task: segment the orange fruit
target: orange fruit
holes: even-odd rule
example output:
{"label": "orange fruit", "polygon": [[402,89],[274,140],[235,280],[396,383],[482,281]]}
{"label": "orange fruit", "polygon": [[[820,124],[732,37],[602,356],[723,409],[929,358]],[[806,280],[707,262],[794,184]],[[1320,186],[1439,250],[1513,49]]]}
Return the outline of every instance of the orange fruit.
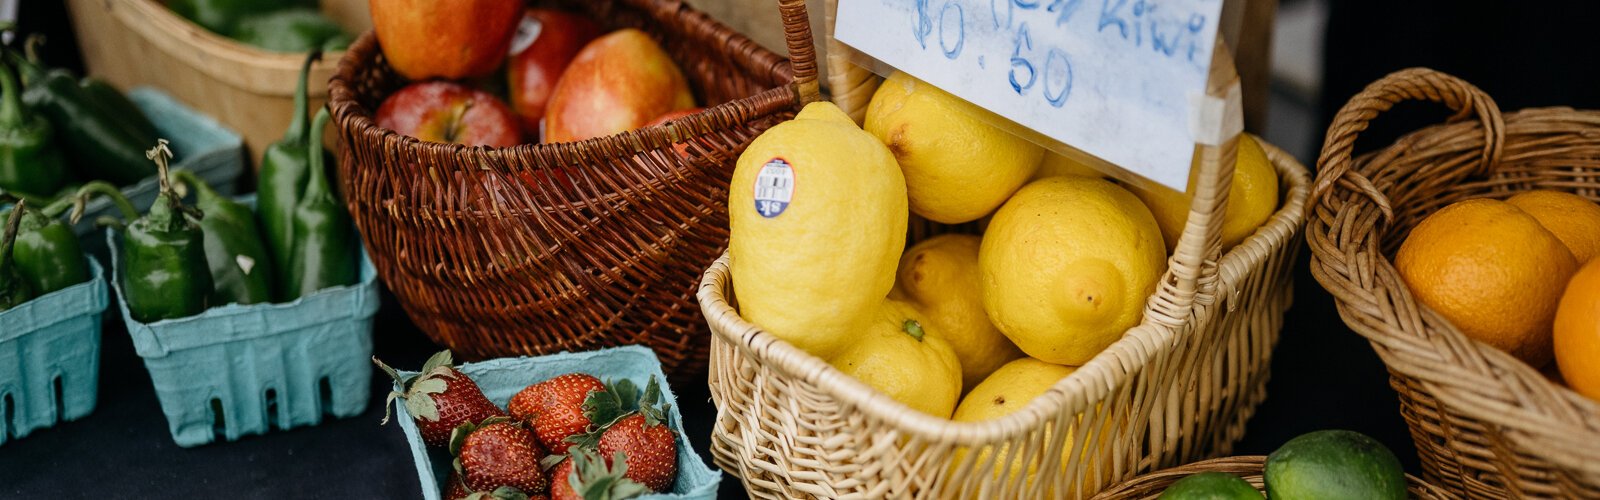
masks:
{"label": "orange fruit", "polygon": [[1454,203],[1425,218],[1405,239],[1395,259],[1395,267],[1416,299],[1451,322],[1461,333],[1505,351],[1538,368],[1547,364],[1552,356],[1552,324],[1563,287],[1579,266],[1566,245],[1532,216],[1509,203],[1488,199],[1474,199]]}
{"label": "orange fruit", "polygon": [[1594,260],[1578,271],[1567,285],[1556,315],[1554,325],[1554,345],[1556,361],[1562,376],[1573,390],[1590,398],[1600,401],[1600,260]]}
{"label": "orange fruit", "polygon": [[1516,195],[1506,200],[1534,217],[1568,247],[1581,265],[1600,255],[1600,205],[1578,195],[1556,191],[1532,191]]}

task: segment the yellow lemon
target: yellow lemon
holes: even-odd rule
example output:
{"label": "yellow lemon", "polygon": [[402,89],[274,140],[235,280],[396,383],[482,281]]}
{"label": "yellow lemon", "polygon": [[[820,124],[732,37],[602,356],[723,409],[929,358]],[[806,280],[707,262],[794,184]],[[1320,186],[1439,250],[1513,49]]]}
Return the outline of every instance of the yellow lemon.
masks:
{"label": "yellow lemon", "polygon": [[995,325],[1028,355],[1050,363],[1081,366],[1139,322],[1144,304],[1166,266],[1161,234],[1152,215],[1133,194],[1103,179],[1068,176],[1038,180],[1022,188],[994,215],[980,246],[980,268],[984,308]]}
{"label": "yellow lemon", "polygon": [[1552,359],[1552,326],[1565,284],[1579,268],[1576,260],[1563,242],[1526,212],[1509,203],[1490,199],[1469,199],[1445,207],[1423,219],[1403,241],[1393,264],[1416,299],[1451,322],[1461,333],[1505,351],[1540,369]]}
{"label": "yellow lemon", "polygon": [[[976,386],[963,398],[952,417],[954,421],[969,422],[978,422],[997,419],[1021,410],[1060,381],[1075,372],[1077,368],[1048,363],[1024,356],[1002,366]],[[1002,446],[999,452],[1010,456],[1009,477],[1014,478],[1025,470],[1027,474],[1027,483],[1031,484],[1034,480],[1042,457],[1035,455],[1025,465],[1021,454],[1008,454],[1006,447]],[[1063,443],[1060,463],[1064,466],[1069,460],[1073,443]],[[986,461],[994,450],[990,446],[979,450],[978,464]],[[959,464],[966,450],[958,450],[955,462]],[[995,466],[995,478],[999,473],[1000,467]],[[1095,456],[1091,452],[1085,456]]]}
{"label": "yellow lemon", "polygon": [[1035,180],[1048,177],[1067,175],[1100,178],[1105,178],[1105,174],[1089,166],[1065,156],[1050,151],[1046,151],[1041,163],[1032,179]]}
{"label": "yellow lemon", "polygon": [[829,362],[836,368],[913,409],[942,418],[948,418],[958,402],[961,386],[961,369],[959,361],[948,343],[932,333],[927,323],[911,305],[900,301],[880,299],[883,306],[858,334],[858,339]]}
{"label": "yellow lemon", "polygon": [[[1224,251],[1240,243],[1270,218],[1277,208],[1279,196],[1277,175],[1265,152],[1251,134],[1240,134],[1238,143],[1234,173],[1221,229],[1221,238]],[[1157,220],[1169,255],[1175,249],[1188,217],[1194,189],[1198,181],[1199,159],[1198,154],[1191,166],[1187,193],[1181,193],[1163,186],[1133,187],[1133,191],[1143,200]]]}
{"label": "yellow lemon", "polygon": [[1513,196],[1505,201],[1519,208],[1536,219],[1566,245],[1581,266],[1600,254],[1600,205],[1574,194],[1556,191],[1530,191]]}
{"label": "yellow lemon", "polygon": [[738,160],[729,189],[730,263],[735,295],[743,317],[771,333],[821,358],[831,357],[851,341],[860,325],[874,314],[893,285],[896,266],[903,249],[908,218],[904,179],[887,147],[851,123],[830,117],[843,115],[832,103],[809,104],[798,119],[778,124],[755,139]]}
{"label": "yellow lemon", "polygon": [[1022,352],[992,324],[984,310],[980,295],[978,261],[980,239],[977,235],[945,234],[925,240],[911,247],[901,259],[895,287],[889,297],[911,303],[930,322],[929,332],[949,342],[961,362],[963,387],[969,390],[1006,362],[1023,356]]}
{"label": "yellow lemon", "polygon": [[911,210],[929,220],[953,224],[975,220],[993,211],[1032,176],[1044,153],[1042,148],[985,121],[983,109],[903,73],[895,73],[883,82],[870,101],[863,128],[888,146],[904,171]]}

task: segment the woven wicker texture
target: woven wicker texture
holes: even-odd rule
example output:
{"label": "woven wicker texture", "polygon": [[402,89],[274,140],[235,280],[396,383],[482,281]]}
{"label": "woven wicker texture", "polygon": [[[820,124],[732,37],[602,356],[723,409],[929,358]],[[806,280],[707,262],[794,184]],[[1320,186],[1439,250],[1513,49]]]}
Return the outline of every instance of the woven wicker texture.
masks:
{"label": "woven wicker texture", "polygon": [[[1264,393],[1269,357],[1290,301],[1291,269],[1296,255],[1310,179],[1304,168],[1279,149],[1263,144],[1281,180],[1282,206],[1267,223],[1243,243],[1222,256],[1218,231],[1233,168],[1235,140],[1203,149],[1201,171],[1188,224],[1156,293],[1148,301],[1142,324],[1019,412],[987,422],[959,423],[913,411],[741,318],[735,308],[726,255],[705,272],[698,299],[713,332],[710,383],[719,414],[711,438],[716,464],[742,479],[750,495],[760,498],[1021,498],[1084,497],[1138,473],[1229,452]],[[1219,48],[1210,91],[1216,96],[1238,81],[1224,49]],[[912,238],[974,228],[941,226],[924,222],[911,224]],[[1029,462],[1036,463],[1036,480],[1016,471]],[[835,95],[851,92],[835,86]]]}
{"label": "woven wicker texture", "polygon": [[[610,28],[635,27],[653,35],[684,70],[699,101],[715,107],[666,125],[573,143],[530,145],[499,149],[426,142],[375,126],[373,112],[384,97],[406,83],[388,67],[371,32],[352,45],[330,84],[332,110],[346,149],[339,166],[343,193],[381,275],[412,319],[436,341],[470,358],[546,353],[639,343],[654,348],[667,372],[680,381],[704,372],[708,336],[692,299],[697,276],[727,245],[726,189],[737,154],[761,131],[793,115],[804,96],[816,97],[815,59],[807,30],[792,32],[794,65],[676,0],[563,1],[558,6],[585,14]],[[803,8],[784,10],[786,19],[805,15]],[[688,155],[675,153],[673,143],[687,144]]]}
{"label": "woven wicker texture", "polygon": [[[1496,349],[1466,337],[1439,315],[1415,302],[1390,261],[1407,234],[1425,216],[1453,202],[1476,197],[1505,198],[1522,191],[1538,189],[1562,190],[1600,201],[1600,112],[1555,108],[1530,109],[1503,115],[1484,92],[1454,77],[1426,69],[1410,69],[1387,75],[1352,98],[1334,118],[1318,162],[1319,172],[1308,229],[1313,275],[1336,299],[1341,316],[1352,329],[1368,339],[1386,364],[1430,482],[1475,498],[1515,496],[1600,498],[1600,405],[1551,382],[1533,368]],[[1418,130],[1375,152],[1352,158],[1355,140],[1379,114],[1406,99],[1443,103],[1458,112],[1449,123]]]}
{"label": "woven wicker texture", "polygon": [[[1143,475],[1108,489],[1095,496],[1093,500],[1152,500],[1158,498],[1162,492],[1176,482],[1191,475],[1204,472],[1221,472],[1238,476],[1265,493],[1263,475],[1265,456],[1235,456],[1202,461],[1162,470]],[[1451,500],[1459,497],[1407,474],[1409,498],[1421,500]]]}

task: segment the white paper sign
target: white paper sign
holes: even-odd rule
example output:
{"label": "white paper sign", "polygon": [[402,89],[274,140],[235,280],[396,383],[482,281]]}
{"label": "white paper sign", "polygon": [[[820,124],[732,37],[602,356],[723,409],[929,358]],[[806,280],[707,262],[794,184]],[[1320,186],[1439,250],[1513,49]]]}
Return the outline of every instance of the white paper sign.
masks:
{"label": "white paper sign", "polygon": [[1191,101],[1203,97],[1222,0],[839,0],[835,37],[842,43],[1033,130],[1180,191],[1185,188],[1196,136],[1191,130]]}

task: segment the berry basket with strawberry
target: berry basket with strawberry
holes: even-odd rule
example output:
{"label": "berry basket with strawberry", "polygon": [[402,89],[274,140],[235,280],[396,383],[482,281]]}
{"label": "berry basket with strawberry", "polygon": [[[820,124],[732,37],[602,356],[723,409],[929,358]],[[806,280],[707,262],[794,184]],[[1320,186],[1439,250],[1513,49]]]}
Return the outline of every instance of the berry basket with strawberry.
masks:
{"label": "berry basket with strawberry", "polygon": [[666,499],[715,498],[721,474],[709,468],[686,442],[679,414],[658,359],[648,347],[630,346],[597,351],[499,359],[453,367],[448,350],[435,355],[417,372],[401,372],[377,362],[397,382],[390,398],[393,413],[385,418],[397,420],[411,445],[425,499],[501,498],[506,499],[653,498]]}

